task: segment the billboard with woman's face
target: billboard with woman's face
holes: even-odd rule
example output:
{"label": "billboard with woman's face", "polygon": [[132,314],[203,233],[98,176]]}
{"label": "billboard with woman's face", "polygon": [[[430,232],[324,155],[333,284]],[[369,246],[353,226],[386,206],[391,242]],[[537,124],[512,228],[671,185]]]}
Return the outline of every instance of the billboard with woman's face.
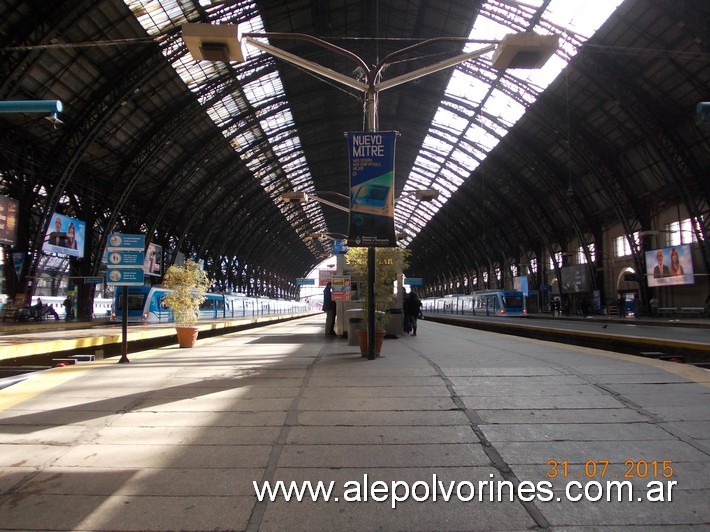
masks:
{"label": "billboard with woman's face", "polygon": [[681,245],[649,251],[645,252],[646,266],[646,273],[649,287],[689,284],[694,284],[694,273],[692,259],[692,251],[690,245]]}
{"label": "billboard with woman's face", "polygon": [[79,258],[83,258],[86,233],[86,222],[59,214],[54,213],[43,243],[42,251],[46,253],[54,253],[63,254]]}

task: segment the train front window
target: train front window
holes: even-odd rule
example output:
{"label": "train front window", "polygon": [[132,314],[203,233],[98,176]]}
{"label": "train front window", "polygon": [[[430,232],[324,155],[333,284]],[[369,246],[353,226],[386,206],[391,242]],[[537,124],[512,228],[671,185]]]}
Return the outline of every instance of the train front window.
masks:
{"label": "train front window", "polygon": [[[142,311],[144,307],[145,299],[145,294],[134,294],[128,293],[128,311],[135,310]],[[117,299],[117,310],[123,310],[123,297],[121,294]]]}
{"label": "train front window", "polygon": [[523,300],[521,296],[513,295],[504,296],[504,302],[505,308],[523,308]]}

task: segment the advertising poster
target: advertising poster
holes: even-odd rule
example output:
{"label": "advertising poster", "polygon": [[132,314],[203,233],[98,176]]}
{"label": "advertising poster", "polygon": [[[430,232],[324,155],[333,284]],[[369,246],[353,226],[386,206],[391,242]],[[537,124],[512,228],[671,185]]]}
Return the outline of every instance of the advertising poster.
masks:
{"label": "advertising poster", "polygon": [[79,258],[83,258],[84,254],[84,247],[86,235],[86,227],[85,222],[80,220],[59,214],[54,213],[43,243],[42,251],[46,253],[57,253]]}
{"label": "advertising poster", "polygon": [[328,270],[320,269],[318,272],[319,276],[319,280],[318,285],[324,287],[326,286],[329,281],[330,283],[334,274],[335,274],[335,270]]}
{"label": "advertising poster", "polygon": [[333,301],[349,301],[351,298],[351,278],[349,275],[345,276],[334,276],[331,279],[331,293]]}
{"label": "advertising poster", "polygon": [[649,287],[680,285],[694,283],[694,274],[691,249],[690,245],[680,245],[645,252],[646,268],[646,276]]}
{"label": "advertising poster", "polygon": [[16,243],[17,233],[17,223],[18,201],[4,196],[0,196],[0,244],[13,245]]}
{"label": "advertising poster", "polygon": [[151,242],[148,246],[145,257],[143,268],[145,275],[160,276],[162,272],[162,246],[156,244]]}
{"label": "advertising poster", "polygon": [[394,159],[396,131],[386,132],[350,132],[346,135],[348,139],[350,184],[350,219],[347,245],[353,247],[392,247],[396,245],[394,222]]}
{"label": "advertising poster", "polygon": [[560,268],[562,288],[562,293],[573,293],[590,292],[592,289],[592,285],[587,265],[573,265]]}

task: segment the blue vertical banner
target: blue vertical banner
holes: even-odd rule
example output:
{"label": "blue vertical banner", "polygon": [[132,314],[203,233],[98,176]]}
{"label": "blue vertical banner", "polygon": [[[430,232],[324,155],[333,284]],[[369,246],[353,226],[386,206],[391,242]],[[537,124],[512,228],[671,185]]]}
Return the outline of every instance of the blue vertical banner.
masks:
{"label": "blue vertical banner", "polygon": [[396,131],[386,131],[384,132],[347,132],[349,155],[350,187],[350,212],[349,231],[347,245],[354,247],[392,247],[396,245],[394,222],[394,162]]}

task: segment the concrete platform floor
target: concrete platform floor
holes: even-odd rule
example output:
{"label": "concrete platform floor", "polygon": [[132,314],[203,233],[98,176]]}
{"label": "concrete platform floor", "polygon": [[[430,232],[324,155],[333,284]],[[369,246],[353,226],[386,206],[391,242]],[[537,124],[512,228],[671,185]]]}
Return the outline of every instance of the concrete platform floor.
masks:
{"label": "concrete platform floor", "polygon": [[[691,366],[500,335],[420,321],[418,336],[385,340],[382,357],[370,362],[343,339],[323,336],[323,315],[204,340],[191,350],[171,347],[130,355],[131,364],[117,364],[115,359],[53,369],[0,392],[0,530],[540,530],[710,530],[710,372]],[[304,482],[332,484],[329,501],[312,501],[308,490],[303,500],[258,500],[256,489],[280,480],[303,489]]]}

